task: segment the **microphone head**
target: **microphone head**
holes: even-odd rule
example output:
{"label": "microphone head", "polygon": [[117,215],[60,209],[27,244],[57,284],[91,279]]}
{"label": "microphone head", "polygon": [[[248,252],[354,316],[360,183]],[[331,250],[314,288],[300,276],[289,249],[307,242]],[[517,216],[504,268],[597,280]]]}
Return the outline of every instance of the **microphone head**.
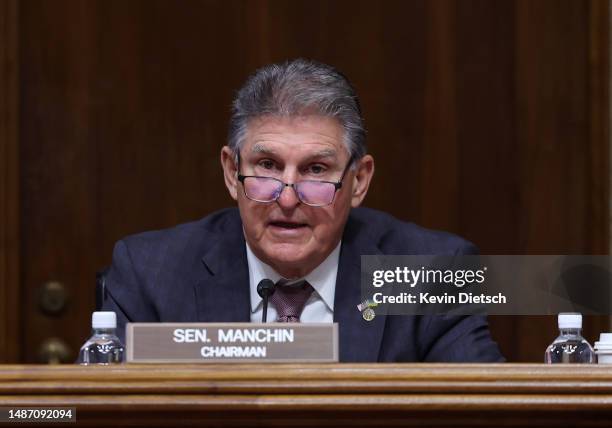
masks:
{"label": "microphone head", "polygon": [[268,279],[262,279],[257,286],[257,291],[260,297],[264,298],[270,296],[274,293],[275,289],[275,284],[272,280]]}

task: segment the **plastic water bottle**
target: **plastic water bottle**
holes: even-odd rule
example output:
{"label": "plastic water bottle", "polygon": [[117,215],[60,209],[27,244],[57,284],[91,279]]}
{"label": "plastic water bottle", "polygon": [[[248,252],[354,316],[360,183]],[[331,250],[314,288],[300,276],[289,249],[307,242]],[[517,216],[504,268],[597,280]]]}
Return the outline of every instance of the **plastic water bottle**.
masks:
{"label": "plastic water bottle", "polygon": [[545,353],[545,362],[550,364],[557,363],[578,363],[587,364],[596,363],[596,356],[592,347],[581,335],[582,323],[582,315],[578,313],[560,313],[558,316],[558,323],[560,334],[555,340],[547,349]]}
{"label": "plastic water bottle", "polygon": [[598,364],[612,364],[612,333],[600,333],[600,340],[595,342],[594,347],[595,352],[597,356],[597,360]]}
{"label": "plastic water bottle", "polygon": [[78,363],[85,365],[92,364],[102,364],[106,365],[124,362],[124,347],[115,333],[116,325],[116,314],[113,312],[94,312],[92,315],[92,337],[80,348]]}

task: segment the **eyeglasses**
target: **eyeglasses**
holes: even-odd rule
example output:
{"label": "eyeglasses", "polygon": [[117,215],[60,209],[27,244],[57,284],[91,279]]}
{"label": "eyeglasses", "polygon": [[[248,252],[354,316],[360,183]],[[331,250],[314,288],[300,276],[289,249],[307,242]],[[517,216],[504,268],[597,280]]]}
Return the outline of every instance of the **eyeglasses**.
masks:
{"label": "eyeglasses", "polygon": [[[238,173],[238,179],[243,185],[244,193],[247,198],[256,202],[269,203],[276,201],[280,196],[285,187],[292,187],[300,201],[307,205],[315,207],[321,207],[329,205],[333,202],[336,193],[342,186],[342,182],[353,160],[351,157],[343,172],[341,177],[338,182],[312,180],[305,180],[290,184],[275,178],[262,176],[246,176]],[[240,169],[240,158],[238,155],[238,169]]]}

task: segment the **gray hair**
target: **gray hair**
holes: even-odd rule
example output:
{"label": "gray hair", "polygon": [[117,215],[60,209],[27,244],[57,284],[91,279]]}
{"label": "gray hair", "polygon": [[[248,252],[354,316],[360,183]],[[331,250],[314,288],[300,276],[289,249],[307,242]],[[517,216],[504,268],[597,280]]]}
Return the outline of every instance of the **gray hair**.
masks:
{"label": "gray hair", "polygon": [[345,76],[331,66],[310,60],[298,59],[283,63],[269,65],[259,69],[249,77],[237,94],[233,102],[229,128],[228,145],[236,155],[243,146],[249,120],[266,115],[273,115],[291,117],[314,112],[323,116],[336,118],[344,129],[344,144],[353,159],[361,159],[366,153],[365,131],[358,98],[355,91]]}

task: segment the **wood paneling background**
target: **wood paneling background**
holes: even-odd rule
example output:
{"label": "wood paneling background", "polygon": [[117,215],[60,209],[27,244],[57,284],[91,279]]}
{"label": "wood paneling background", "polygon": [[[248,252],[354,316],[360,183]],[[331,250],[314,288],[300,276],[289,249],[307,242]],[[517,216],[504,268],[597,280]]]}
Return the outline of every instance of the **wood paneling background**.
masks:
{"label": "wood paneling background", "polygon": [[17,0],[0,0],[0,362],[19,360],[20,345],[16,327],[19,322],[18,311],[20,306],[19,295],[19,188],[18,125],[18,67]]}
{"label": "wood paneling background", "polygon": [[[93,305],[93,272],[109,263],[114,242],[127,234],[191,220],[231,204],[223,184],[217,153],[225,141],[229,108],[234,91],[255,68],[268,63],[302,56],[333,64],[350,77],[360,95],[365,116],[370,150],[377,162],[377,173],[365,204],[429,227],[449,230],[470,239],[488,254],[608,253],[608,2],[575,0],[361,1],[296,0],[206,1],[27,0],[18,3],[17,45],[19,54],[18,115],[19,179],[20,280],[10,285],[21,289],[21,320],[12,330],[24,338],[20,349],[23,361],[35,362],[41,343],[50,336],[62,339],[75,351],[89,332],[89,318]],[[490,322],[506,356],[512,361],[541,361],[543,350],[557,333],[552,317],[519,318],[495,317]],[[39,287],[48,280],[62,281],[70,292],[70,302],[61,316],[45,316],[37,307]],[[606,327],[605,320],[591,320],[589,339]]]}

